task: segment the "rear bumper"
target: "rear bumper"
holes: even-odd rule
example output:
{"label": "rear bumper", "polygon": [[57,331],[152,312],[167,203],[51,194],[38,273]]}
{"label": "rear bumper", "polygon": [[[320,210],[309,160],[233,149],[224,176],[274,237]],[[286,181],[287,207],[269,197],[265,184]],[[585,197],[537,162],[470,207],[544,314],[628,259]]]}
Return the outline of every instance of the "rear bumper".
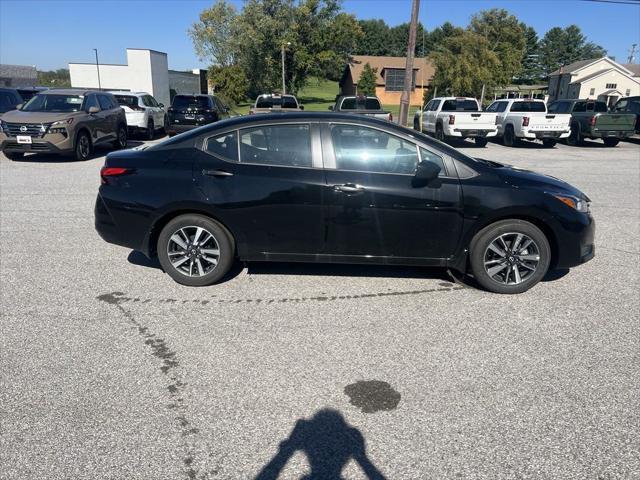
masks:
{"label": "rear bumper", "polygon": [[542,130],[544,131],[536,130],[532,130],[522,131],[521,138],[529,139],[533,140],[538,139],[559,139],[566,138],[570,136],[570,129],[565,130],[548,130],[550,131]]}
{"label": "rear bumper", "polygon": [[591,138],[615,138],[622,139],[627,138],[633,135],[634,131],[605,130],[596,130],[592,129],[587,136]]}
{"label": "rear bumper", "polygon": [[450,128],[448,133],[446,132],[444,133],[448,136],[462,138],[474,138],[479,137],[484,138],[493,137],[497,135],[497,129],[481,129],[483,128],[476,129],[468,128],[470,129],[462,128]]}
{"label": "rear bumper", "polygon": [[[118,225],[109,211],[107,204],[99,192],[96,201],[94,211],[94,223],[96,231],[103,240],[109,243],[133,249],[148,254],[148,249],[145,240],[144,234],[146,225],[139,221],[140,216],[133,216],[135,223],[128,225],[126,229]],[[113,208],[119,208],[123,211],[120,216],[126,220],[128,213],[123,205],[119,205]]]}

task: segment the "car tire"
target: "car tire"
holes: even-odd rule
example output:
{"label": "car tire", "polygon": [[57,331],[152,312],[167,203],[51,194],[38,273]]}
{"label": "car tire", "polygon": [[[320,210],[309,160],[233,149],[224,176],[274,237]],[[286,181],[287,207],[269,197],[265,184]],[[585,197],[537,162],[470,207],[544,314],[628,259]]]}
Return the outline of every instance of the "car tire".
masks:
{"label": "car tire", "polygon": [[20,160],[24,158],[24,153],[22,152],[3,152],[6,157],[10,160],[15,161]]}
{"label": "car tire", "polygon": [[414,130],[419,131],[420,131],[420,124],[419,119],[414,117],[413,126]]}
{"label": "car tire", "polygon": [[446,142],[446,138],[444,134],[443,128],[441,124],[437,124],[436,127],[435,134],[435,138],[443,143]]}
{"label": "car tire", "polygon": [[481,148],[486,147],[487,143],[488,143],[488,139],[484,137],[475,137],[475,142],[476,146]]}
{"label": "car tire", "polygon": [[168,117],[165,113],[163,120],[163,132],[165,135],[169,135],[169,126]]}
{"label": "car tire", "polygon": [[605,146],[608,147],[614,147],[618,145],[619,141],[619,139],[615,138],[604,138],[603,141]]}
{"label": "car tire", "polygon": [[516,146],[518,144],[518,140],[515,135],[514,129],[512,125],[507,125],[505,129],[505,130],[503,138],[503,143],[505,146],[512,147]]}
{"label": "car tire", "polygon": [[150,141],[154,139],[155,133],[155,128],[153,120],[149,120],[147,124],[146,133],[145,138],[146,136],[146,140]]}
{"label": "car tire", "polygon": [[541,230],[530,222],[514,219],[510,219],[497,222],[486,227],[475,235],[470,246],[470,259],[471,270],[476,280],[482,287],[491,292],[503,294],[513,294],[525,292],[542,280],[548,271],[551,260],[551,251],[548,239]]}
{"label": "car tire", "polygon": [[235,252],[235,244],[232,236],[225,227],[208,217],[196,214],[187,214],[172,219],[162,230],[158,238],[157,247],[157,253],[159,261],[164,271],[178,283],[189,286],[206,286],[214,284],[225,276],[233,264]]}
{"label": "car tire", "polygon": [[554,139],[543,139],[542,142],[544,147],[549,148],[554,148],[557,143],[558,142]]}
{"label": "car tire", "polygon": [[575,122],[571,124],[571,129],[569,137],[567,137],[566,141],[569,146],[580,146],[583,142],[583,137],[582,139],[580,124]]}
{"label": "car tire", "polygon": [[124,124],[120,124],[117,129],[116,134],[116,139],[113,143],[114,148],[118,150],[121,149],[125,149],[127,146],[127,128]]}
{"label": "car tire", "polygon": [[73,155],[74,160],[79,161],[84,161],[88,160],[92,152],[92,145],[91,140],[89,135],[86,131],[82,131],[77,134],[74,148]]}

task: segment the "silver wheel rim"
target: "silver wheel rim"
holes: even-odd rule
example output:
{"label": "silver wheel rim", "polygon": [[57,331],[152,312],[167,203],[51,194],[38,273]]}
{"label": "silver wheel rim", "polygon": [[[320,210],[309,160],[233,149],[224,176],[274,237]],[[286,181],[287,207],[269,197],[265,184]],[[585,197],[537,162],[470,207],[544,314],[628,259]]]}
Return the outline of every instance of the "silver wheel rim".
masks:
{"label": "silver wheel rim", "polygon": [[80,155],[82,158],[86,158],[89,154],[89,143],[88,138],[84,135],[82,135],[79,140],[79,151]]}
{"label": "silver wheel rim", "polygon": [[173,233],[169,239],[167,247],[167,252],[169,260],[174,269],[186,276],[191,277],[201,277],[206,275],[213,271],[217,266],[220,258],[220,250],[219,245],[214,235],[203,227],[195,226],[187,226],[179,229]]}
{"label": "silver wheel rim", "polygon": [[485,251],[483,259],[485,271],[492,280],[505,285],[518,285],[530,279],[537,271],[540,261],[540,249],[532,238],[522,233],[516,232],[509,232],[499,236],[491,242]]}

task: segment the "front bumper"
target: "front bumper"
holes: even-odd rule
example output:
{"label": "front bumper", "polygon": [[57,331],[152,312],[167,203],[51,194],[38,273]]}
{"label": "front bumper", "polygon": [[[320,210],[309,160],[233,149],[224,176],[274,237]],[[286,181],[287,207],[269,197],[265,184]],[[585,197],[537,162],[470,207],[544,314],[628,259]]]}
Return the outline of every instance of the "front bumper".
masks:
{"label": "front bumper", "polygon": [[564,221],[562,230],[556,238],[558,249],[557,268],[570,268],[585,263],[595,257],[595,221],[590,214],[582,214],[580,219],[569,224]]}
{"label": "front bumper", "polygon": [[41,153],[49,153],[62,154],[71,152],[75,149],[71,139],[60,134],[54,134],[50,135],[46,135],[42,138],[32,138],[32,144],[18,143],[17,139],[3,135],[0,138],[0,150],[4,152]]}

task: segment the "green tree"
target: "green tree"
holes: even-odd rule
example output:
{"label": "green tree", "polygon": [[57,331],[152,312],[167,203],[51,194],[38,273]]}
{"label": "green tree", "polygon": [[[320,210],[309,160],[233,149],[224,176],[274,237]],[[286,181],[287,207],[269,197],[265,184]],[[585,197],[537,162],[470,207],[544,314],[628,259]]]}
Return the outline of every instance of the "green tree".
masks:
{"label": "green tree", "polygon": [[494,69],[492,79],[495,85],[502,86],[512,83],[515,76],[521,72],[526,46],[525,32],[517,18],[504,9],[491,9],[480,12],[472,17],[469,27],[470,31],[485,38],[489,49],[495,54],[499,61],[498,68]]}
{"label": "green tree", "polygon": [[239,65],[231,65],[227,66],[214,66],[209,68],[208,73],[208,78],[210,83],[213,87],[216,95],[220,96],[227,105],[236,105],[245,98],[248,86],[248,82],[245,73]]}
{"label": "green tree", "polygon": [[237,47],[235,43],[235,38],[237,31],[237,12],[234,6],[225,0],[218,0],[213,6],[202,11],[199,16],[199,21],[193,24],[188,32],[193,42],[196,53],[200,60],[207,61],[212,65],[217,65],[225,67],[233,64]]}
{"label": "green tree", "polygon": [[433,52],[443,48],[443,44],[447,38],[463,34],[463,29],[455,26],[449,22],[445,22],[444,24],[436,28],[430,32],[426,33],[425,40],[424,56],[426,56]]}
{"label": "green tree", "polygon": [[476,98],[480,96],[483,84],[490,88],[496,86],[499,77],[496,73],[501,67],[501,63],[496,53],[492,49],[488,39],[480,34],[467,30],[458,35],[446,38],[441,48],[429,55],[435,67],[436,71],[432,84],[438,88],[439,95],[444,94],[459,96],[472,96]]}
{"label": "green tree", "polygon": [[524,32],[525,38],[525,51],[522,63],[522,67],[520,75],[516,78],[516,83],[523,84],[531,84],[541,82],[544,77],[540,63],[539,41],[537,33],[534,28],[526,25],[522,22],[521,26]]}
{"label": "green tree", "polygon": [[358,94],[367,95],[375,95],[376,89],[376,80],[377,68],[372,68],[368,62],[364,65],[363,70],[357,83],[357,90]]}
{"label": "green tree", "polygon": [[71,87],[70,74],[68,69],[59,69],[51,71],[38,71],[37,74],[38,81],[38,85],[42,86],[53,87]]}
{"label": "green tree", "polygon": [[383,19],[372,19],[370,20],[359,20],[358,24],[363,34],[362,39],[356,46],[352,53],[356,55],[362,55],[385,56],[389,55],[389,27]]}
{"label": "green tree", "polygon": [[600,46],[588,41],[581,31],[579,27],[575,25],[570,25],[564,29],[557,27],[550,29],[539,43],[539,47],[541,68],[544,74],[547,75],[564,65],[567,65],[576,61],[592,59],[603,57],[607,54],[606,50]]}

